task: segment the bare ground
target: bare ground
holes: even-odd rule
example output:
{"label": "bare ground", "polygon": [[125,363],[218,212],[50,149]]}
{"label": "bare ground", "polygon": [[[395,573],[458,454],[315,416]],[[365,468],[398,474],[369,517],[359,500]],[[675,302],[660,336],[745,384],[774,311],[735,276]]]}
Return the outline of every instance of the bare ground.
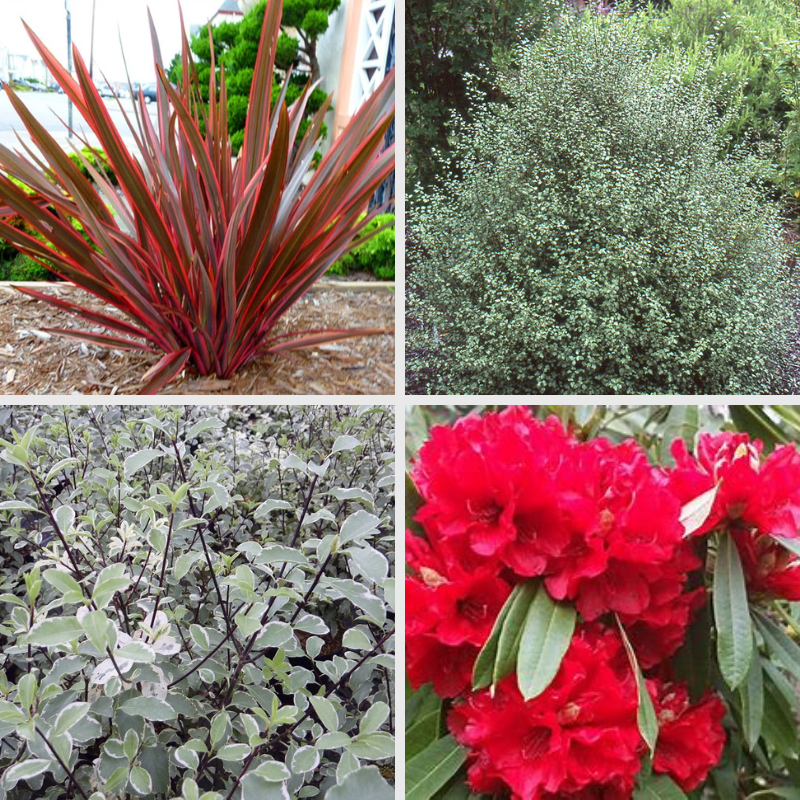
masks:
{"label": "bare ground", "polygon": [[[290,395],[305,394],[358,395],[394,393],[394,293],[383,289],[361,291],[324,287],[309,293],[279,322],[277,333],[322,328],[384,328],[387,334],[355,338],[280,355],[267,355],[228,380],[200,376],[189,368],[160,393],[168,395]],[[45,333],[42,328],[54,327],[91,330],[89,323],[5,286],[0,287],[0,394],[13,395],[139,395],[141,376],[160,356],[119,350],[110,350]],[[83,292],[66,285],[42,284],[42,290],[57,293],[68,299],[78,299],[95,310],[117,314],[113,309]]]}

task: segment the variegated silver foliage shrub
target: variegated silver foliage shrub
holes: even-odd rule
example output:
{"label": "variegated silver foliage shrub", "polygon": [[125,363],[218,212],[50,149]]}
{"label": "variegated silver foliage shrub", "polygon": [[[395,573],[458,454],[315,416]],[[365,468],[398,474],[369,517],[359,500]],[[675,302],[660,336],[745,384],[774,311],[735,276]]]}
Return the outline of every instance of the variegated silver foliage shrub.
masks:
{"label": "variegated silver foliage shrub", "polygon": [[681,85],[685,64],[659,67],[630,19],[585,17],[565,18],[540,40],[519,50],[515,64],[497,76],[504,104],[475,101],[474,121],[457,136],[459,175],[443,179],[443,189],[426,191],[410,213],[410,316],[423,325],[408,345],[417,358],[409,369],[429,393],[685,393],[751,392],[768,387],[775,360],[784,352],[788,313],[778,215],[759,193],[753,165],[740,157],[719,158],[719,119],[712,107],[702,73],[690,86]]}
{"label": "variegated silver foliage shrub", "polygon": [[0,796],[4,800],[147,798],[154,800],[287,800],[291,798],[392,798],[394,743],[394,416],[386,407],[124,407],[0,409]]}

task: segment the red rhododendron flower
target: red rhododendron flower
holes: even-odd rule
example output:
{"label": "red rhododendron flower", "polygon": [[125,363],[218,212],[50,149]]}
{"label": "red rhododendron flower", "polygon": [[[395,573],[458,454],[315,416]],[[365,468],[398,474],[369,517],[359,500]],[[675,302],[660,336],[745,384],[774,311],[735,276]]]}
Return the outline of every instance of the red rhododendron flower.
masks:
{"label": "red rhododendron flower", "polygon": [[739,552],[749,591],[755,594],[762,594],[768,597],[778,597],[793,601],[800,601],[800,559],[771,537],[758,535],[746,530],[734,530],[733,534]]}
{"label": "red rhododendron flower", "polygon": [[676,595],[684,584],[686,574],[660,566],[672,564],[684,530],[679,519],[681,506],[664,475],[653,468],[642,449],[633,440],[617,446],[601,438],[585,444],[570,437],[554,417],[541,424],[523,407],[511,407],[500,413],[466,417],[451,427],[435,426],[413,469],[412,478],[426,502],[417,514],[430,542],[471,549],[475,555],[501,562],[520,578],[545,576],[548,591],[557,599],[574,600],[580,613],[589,621],[611,611],[631,615],[644,613],[653,601],[652,584],[671,577]]}
{"label": "red rhododendron flower", "polygon": [[407,648],[410,662],[409,679],[415,687],[430,681],[441,696],[454,696],[469,687],[472,666],[479,648],[486,642],[496,619],[511,591],[511,586],[497,575],[500,565],[487,560],[483,566],[469,570],[462,565],[457,551],[451,547],[449,541],[428,543],[407,531],[406,538],[409,561],[413,574],[406,577]]}
{"label": "red rhododendron flower", "polygon": [[494,697],[486,690],[470,695],[450,713],[449,724],[454,737],[469,750],[468,783],[474,791],[496,792],[505,786],[516,800],[538,800],[551,797],[572,798],[606,797],[623,799],[631,796],[644,745],[637,724],[637,693],[635,681],[618,634],[595,626],[585,626],[577,631],[553,682],[540,696],[525,703],[517,687],[516,675],[511,675],[498,685]]}
{"label": "red rhododendron flower", "polygon": [[800,599],[800,561],[772,537],[797,539],[800,535],[800,454],[792,444],[778,447],[762,463],[760,442],[751,443],[747,434],[722,433],[714,436],[706,434],[700,435],[696,457],[689,455],[683,442],[677,440],[671,448],[677,464],[670,476],[673,489],[685,501],[720,484],[710,516],[696,534],[707,532],[721,525],[726,525],[735,537],[750,592],[793,600]]}
{"label": "red rhododendron flower", "polygon": [[722,722],[725,715],[725,705],[717,695],[709,693],[695,705],[690,705],[687,688],[683,684],[648,682],[650,691],[654,696],[654,703],[659,724],[659,732],[653,764],[654,772],[669,774],[685,791],[691,791],[702,784],[711,769],[720,762],[726,738]]}
{"label": "red rhododendron flower", "polygon": [[760,458],[762,446],[760,441],[751,442],[747,433],[721,433],[716,435],[700,434],[695,457],[689,454],[683,441],[678,439],[670,447],[677,465],[670,475],[672,487],[684,503],[719,484],[712,511],[706,522],[696,533],[704,533],[724,522],[736,522],[742,527],[753,527],[763,534],[792,538],[797,537],[800,530],[800,454],[794,445],[779,446],[762,462]]}
{"label": "red rhododendron flower", "polygon": [[434,636],[426,634],[406,638],[406,668],[409,681],[412,687],[416,689],[426,683],[432,683],[436,694],[444,698],[456,697],[470,690],[472,670],[480,648],[469,645],[453,647],[444,645]]}

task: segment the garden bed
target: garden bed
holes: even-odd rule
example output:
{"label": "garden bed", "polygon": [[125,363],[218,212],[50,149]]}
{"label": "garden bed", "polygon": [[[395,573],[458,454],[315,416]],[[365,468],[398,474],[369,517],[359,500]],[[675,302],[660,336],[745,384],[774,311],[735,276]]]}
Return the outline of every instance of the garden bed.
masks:
{"label": "garden bed", "polygon": [[[365,290],[357,284],[343,282],[335,287],[323,284],[305,296],[279,323],[278,332],[323,328],[369,327],[386,329],[386,334],[345,340],[278,356],[266,356],[228,380],[200,376],[190,368],[163,390],[161,394],[269,395],[315,394],[394,394],[394,293],[377,283]],[[43,327],[87,328],[85,321],[19,293],[7,284],[0,286],[0,394],[43,394],[130,395],[140,394],[140,377],[160,357],[118,350],[109,350],[42,332]],[[39,284],[43,291],[74,297],[75,288],[67,284]],[[81,292],[81,298],[92,309],[118,314],[113,309]]]}

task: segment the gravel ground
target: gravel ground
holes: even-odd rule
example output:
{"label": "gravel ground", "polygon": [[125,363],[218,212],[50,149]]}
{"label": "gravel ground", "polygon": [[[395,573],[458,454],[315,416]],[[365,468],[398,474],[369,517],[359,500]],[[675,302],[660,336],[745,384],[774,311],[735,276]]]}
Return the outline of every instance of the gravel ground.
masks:
{"label": "gravel ground", "polygon": [[[395,365],[394,324],[395,293],[382,289],[358,291],[328,287],[308,293],[279,323],[277,332],[323,328],[381,327],[385,334],[355,338],[285,354],[265,356],[228,380],[199,376],[189,368],[160,393],[172,395],[323,395],[393,394]],[[118,350],[110,350],[45,333],[43,327],[88,329],[88,323],[3,285],[0,289],[0,394],[15,395],[77,394],[82,395],[139,395],[141,375],[160,357]],[[43,285],[43,290],[71,298],[79,297],[95,310],[116,313],[103,303],[67,285]]]}

